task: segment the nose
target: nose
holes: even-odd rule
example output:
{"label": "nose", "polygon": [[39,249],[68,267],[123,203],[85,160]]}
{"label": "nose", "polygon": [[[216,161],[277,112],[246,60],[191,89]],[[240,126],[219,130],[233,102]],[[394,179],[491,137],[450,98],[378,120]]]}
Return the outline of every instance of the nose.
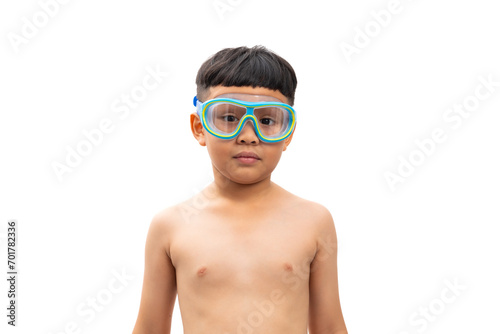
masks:
{"label": "nose", "polygon": [[257,135],[256,130],[252,121],[249,117],[248,119],[245,120],[240,133],[238,134],[237,139],[238,142],[257,142],[260,140],[259,139]]}

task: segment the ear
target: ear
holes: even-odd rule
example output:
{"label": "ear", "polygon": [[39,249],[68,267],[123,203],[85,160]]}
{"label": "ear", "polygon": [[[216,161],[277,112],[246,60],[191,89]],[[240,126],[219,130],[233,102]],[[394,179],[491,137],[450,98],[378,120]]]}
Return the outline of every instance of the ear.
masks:
{"label": "ear", "polygon": [[292,139],[295,129],[294,127],[294,129],[290,135],[290,136],[285,139],[284,144],[283,151],[286,151],[287,147],[290,143]]}
{"label": "ear", "polygon": [[201,122],[198,115],[196,113],[192,113],[191,115],[190,113],[190,124],[193,135],[197,141],[198,141],[201,146],[206,146],[205,135],[205,134],[202,123]]}

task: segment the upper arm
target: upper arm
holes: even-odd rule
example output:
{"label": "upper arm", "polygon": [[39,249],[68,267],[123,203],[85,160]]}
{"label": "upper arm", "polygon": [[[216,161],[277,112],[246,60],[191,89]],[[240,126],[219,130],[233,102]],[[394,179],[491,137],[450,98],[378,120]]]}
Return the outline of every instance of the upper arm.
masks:
{"label": "upper arm", "polygon": [[309,288],[309,333],[314,334],[347,333],[346,328],[341,309],[339,295],[337,268],[337,241],[336,232],[333,219],[328,209],[321,205],[319,205],[317,212],[319,211],[317,235],[317,250],[311,265]]}
{"label": "upper arm", "polygon": [[170,333],[172,315],[177,293],[175,269],[167,252],[166,246],[171,235],[170,230],[170,221],[172,217],[165,213],[160,213],[155,216],[150,224],[146,239],[145,252],[145,264],[142,293],[138,317],[132,334]]}

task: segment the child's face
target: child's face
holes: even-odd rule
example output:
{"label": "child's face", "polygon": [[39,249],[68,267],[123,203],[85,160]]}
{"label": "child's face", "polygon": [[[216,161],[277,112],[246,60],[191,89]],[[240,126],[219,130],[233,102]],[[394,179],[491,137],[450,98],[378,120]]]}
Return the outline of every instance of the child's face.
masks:
{"label": "child's face", "polygon": [[[293,133],[284,140],[274,143],[270,143],[260,140],[256,133],[252,121],[247,121],[238,135],[230,140],[215,137],[205,130],[202,125],[197,114],[193,113],[191,116],[191,126],[193,134],[198,141],[202,146],[206,146],[214,168],[214,173],[219,173],[223,176],[237,183],[248,184],[257,182],[269,177],[279,162],[282,152],[285,151],[292,139]],[[270,96],[278,99],[284,103],[288,103],[287,99],[281,92],[259,87],[231,87],[217,86],[210,88],[210,94],[203,102],[213,99],[223,94],[232,93],[238,93]],[[252,162],[247,162],[243,159],[238,159],[234,157],[243,151],[250,152],[257,154],[259,159]]]}

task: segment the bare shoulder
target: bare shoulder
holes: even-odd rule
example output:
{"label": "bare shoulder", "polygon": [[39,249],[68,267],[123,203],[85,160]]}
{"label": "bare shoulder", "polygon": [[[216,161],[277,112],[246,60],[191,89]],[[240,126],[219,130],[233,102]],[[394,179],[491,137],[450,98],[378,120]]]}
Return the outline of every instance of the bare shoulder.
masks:
{"label": "bare shoulder", "polygon": [[331,214],[328,208],[321,204],[298,196],[284,189],[277,185],[280,195],[284,202],[288,203],[287,206],[291,208],[294,208],[293,212],[298,215],[302,217],[307,216],[309,222],[319,227],[326,228],[333,226],[333,219]]}
{"label": "bare shoulder", "polygon": [[170,235],[172,237],[176,230],[182,227],[186,221],[188,221],[195,215],[201,213],[207,204],[200,197],[203,195],[200,193],[190,198],[178,203],[169,206],[155,214],[151,222],[151,228],[155,229],[157,232]]}
{"label": "bare shoulder", "polygon": [[173,205],[163,209],[155,214],[152,219],[150,226],[158,230],[158,232],[164,232],[170,228],[172,228],[175,223],[176,217],[178,210],[177,205]]}
{"label": "bare shoulder", "polygon": [[302,206],[306,212],[310,215],[311,221],[319,232],[331,231],[334,227],[334,223],[333,218],[329,209],[323,205],[319,203],[312,201],[303,199]]}
{"label": "bare shoulder", "polygon": [[319,203],[309,200],[300,197],[289,193],[293,209],[291,212],[297,218],[305,222],[311,229],[316,240],[316,245],[322,244],[324,240],[328,240],[329,243],[336,244],[337,240],[335,226],[332,214],[327,207]]}
{"label": "bare shoulder", "polygon": [[294,208],[294,213],[303,216],[307,216],[309,222],[313,224],[317,227],[321,229],[325,229],[332,228],[334,223],[333,218],[328,208],[321,204],[310,200],[308,200],[293,194],[283,189],[283,195],[288,205]]}
{"label": "bare shoulder", "polygon": [[315,202],[311,202],[312,209],[315,213],[315,217],[314,221],[315,227],[315,233],[317,249],[317,254],[328,254],[330,255],[336,253],[337,245],[337,238],[336,231],[333,218],[328,208],[321,204]]}
{"label": "bare shoulder", "polygon": [[332,228],[334,224],[333,218],[329,209],[323,205],[319,203],[311,201],[307,201],[311,211],[315,213],[314,217],[319,228],[323,228],[329,229],[327,228]]}
{"label": "bare shoulder", "polygon": [[175,231],[179,218],[179,211],[180,213],[179,204],[168,207],[160,211],[154,215],[150,223],[148,235],[153,238],[159,241],[162,245],[169,257],[170,257],[170,246],[174,236]]}
{"label": "bare shoulder", "polygon": [[160,229],[167,230],[171,230],[176,228],[187,213],[188,212],[196,209],[199,211],[201,209],[194,204],[197,204],[196,196],[192,197],[182,202],[177,203],[167,207],[155,214],[152,220],[151,224],[155,225]]}

